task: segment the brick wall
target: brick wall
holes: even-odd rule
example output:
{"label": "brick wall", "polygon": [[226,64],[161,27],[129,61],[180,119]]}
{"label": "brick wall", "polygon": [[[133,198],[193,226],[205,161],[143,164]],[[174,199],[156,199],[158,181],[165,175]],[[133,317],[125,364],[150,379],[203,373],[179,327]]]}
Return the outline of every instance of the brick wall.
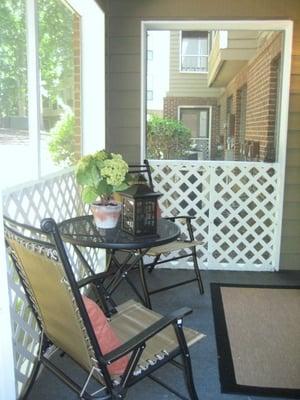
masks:
{"label": "brick wall", "polygon": [[[233,104],[232,111],[235,116],[235,146],[234,150],[235,158],[238,159],[239,149],[239,140],[238,140],[240,108],[240,91],[243,86],[247,85],[246,133],[245,138],[246,142],[254,145],[256,150],[253,154],[253,158],[262,161],[274,161],[275,157],[275,147],[274,142],[276,111],[277,87],[277,70],[280,64],[280,56],[282,40],[282,33],[274,33],[264,44],[261,48],[259,54],[245,67],[239,73],[227,86],[224,95],[227,98],[232,96],[233,100]],[[221,123],[221,134],[226,135],[225,120]]]}

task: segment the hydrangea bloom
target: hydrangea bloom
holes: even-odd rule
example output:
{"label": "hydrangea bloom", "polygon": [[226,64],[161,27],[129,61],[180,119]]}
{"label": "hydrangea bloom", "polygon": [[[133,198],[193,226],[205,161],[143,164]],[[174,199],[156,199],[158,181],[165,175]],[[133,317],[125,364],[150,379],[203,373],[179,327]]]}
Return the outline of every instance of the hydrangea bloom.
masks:
{"label": "hydrangea bloom", "polygon": [[112,159],[106,159],[103,164],[104,166],[101,170],[101,175],[106,178],[107,183],[110,185],[115,186],[119,186],[123,182],[128,171],[128,167],[127,163],[123,160],[121,156],[117,154],[112,154]]}
{"label": "hydrangea bloom", "polygon": [[78,184],[82,186],[82,198],[87,203],[91,203],[100,197],[104,202],[108,202],[114,192],[120,191],[126,189],[128,186],[126,177],[128,170],[128,164],[125,162],[120,154],[110,153],[104,150],[100,150],[93,154],[88,155],[81,158],[76,167],[76,177]]}

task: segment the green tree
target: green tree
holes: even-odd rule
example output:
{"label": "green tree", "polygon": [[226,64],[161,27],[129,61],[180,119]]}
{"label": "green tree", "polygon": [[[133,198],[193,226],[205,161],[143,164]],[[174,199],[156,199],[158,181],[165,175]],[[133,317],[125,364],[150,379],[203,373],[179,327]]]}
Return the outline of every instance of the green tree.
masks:
{"label": "green tree", "polygon": [[[7,116],[24,116],[27,112],[27,70],[26,47],[26,27],[25,0],[1,0],[0,5],[0,117]],[[39,39],[39,56],[43,95],[49,97],[51,103],[55,103],[65,81],[73,76],[73,52],[72,39],[73,15],[69,8],[65,6],[61,0],[38,0]]]}
{"label": "green tree", "polygon": [[56,165],[63,164],[71,166],[75,164],[78,159],[78,153],[76,148],[75,135],[75,119],[73,113],[66,113],[55,125],[50,131],[51,137],[49,144],[49,151],[51,155],[52,159]]}
{"label": "green tree", "polygon": [[57,98],[67,81],[74,77],[73,64],[73,15],[69,8],[60,0],[38,0],[39,36],[39,54],[41,74],[42,84],[43,88],[49,96],[51,101],[55,102]]}
{"label": "green tree", "polygon": [[24,116],[26,112],[26,94],[27,90],[26,41],[25,16],[25,2],[21,0],[5,0],[0,3],[0,117],[9,116]]}
{"label": "green tree", "polygon": [[191,148],[191,131],[183,125],[180,121],[164,118],[154,115],[152,115],[147,123],[147,154],[148,158],[161,159],[182,159],[186,158],[188,152]]}

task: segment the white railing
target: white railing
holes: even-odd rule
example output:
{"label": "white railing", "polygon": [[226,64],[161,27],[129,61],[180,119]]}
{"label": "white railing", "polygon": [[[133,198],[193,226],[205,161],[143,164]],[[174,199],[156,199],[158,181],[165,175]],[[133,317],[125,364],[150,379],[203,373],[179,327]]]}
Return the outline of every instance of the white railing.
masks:
{"label": "white railing", "polygon": [[280,244],[278,215],[281,200],[279,186],[279,164],[274,164],[245,162],[191,161],[161,161],[151,160],[155,189],[163,194],[160,200],[163,215],[192,215],[196,217],[193,222],[196,239],[203,240],[205,244],[199,249],[203,267],[208,269],[269,271],[278,269],[278,260],[276,260],[277,249]]}
{"label": "white railing", "polygon": [[[30,183],[10,189],[4,193],[3,200],[3,214],[8,216],[18,221],[39,227],[42,219],[46,217],[53,217],[57,222],[84,213],[85,209],[80,197],[80,194],[76,185],[73,172],[69,171],[53,175],[39,181]],[[17,275],[13,267],[9,263],[8,268],[8,279],[13,340],[15,369],[16,387],[18,395],[20,394],[23,386],[27,381],[31,373],[36,357],[38,344],[39,332],[38,326],[33,315],[29,310],[27,301]],[[79,276],[81,271],[76,271]]]}

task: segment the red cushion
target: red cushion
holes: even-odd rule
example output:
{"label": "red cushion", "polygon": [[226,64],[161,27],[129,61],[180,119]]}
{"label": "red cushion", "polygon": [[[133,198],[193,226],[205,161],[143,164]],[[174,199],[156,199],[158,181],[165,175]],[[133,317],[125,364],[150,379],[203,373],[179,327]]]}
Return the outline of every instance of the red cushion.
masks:
{"label": "red cushion", "polygon": [[[82,296],[85,307],[90,319],[93,328],[100,348],[103,355],[108,353],[121,345],[122,343],[117,336],[111,327],[105,315],[98,305],[92,300],[85,296]],[[108,371],[113,375],[122,375],[127,365],[128,361],[128,357],[124,356],[114,362],[108,366]]]}

